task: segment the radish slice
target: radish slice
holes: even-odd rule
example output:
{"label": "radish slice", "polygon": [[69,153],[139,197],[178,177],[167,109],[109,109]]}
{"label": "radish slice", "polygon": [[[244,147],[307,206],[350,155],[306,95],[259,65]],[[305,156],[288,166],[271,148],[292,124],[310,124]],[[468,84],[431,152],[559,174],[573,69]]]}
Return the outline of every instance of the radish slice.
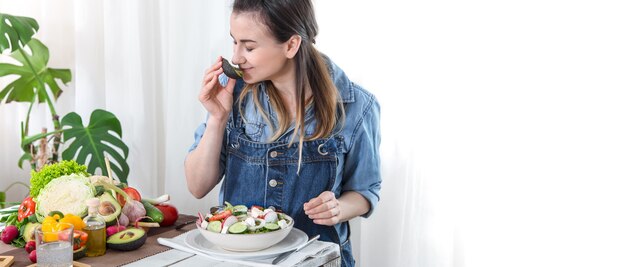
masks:
{"label": "radish slice", "polygon": [[222,233],[226,233],[228,228],[229,227],[238,221],[236,216],[231,215],[224,220],[222,224]]}
{"label": "radish slice", "polygon": [[276,213],[276,212],[270,210],[264,217],[265,221],[268,223],[272,223],[277,221],[278,217]]}

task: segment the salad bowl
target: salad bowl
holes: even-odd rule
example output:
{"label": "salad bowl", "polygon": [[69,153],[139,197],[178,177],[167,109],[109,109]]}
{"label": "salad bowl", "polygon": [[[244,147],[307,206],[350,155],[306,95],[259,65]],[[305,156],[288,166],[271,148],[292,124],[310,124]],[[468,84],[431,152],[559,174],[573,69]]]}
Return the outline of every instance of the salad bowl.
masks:
{"label": "salad bowl", "polygon": [[[255,207],[248,209],[242,205],[232,206],[228,205],[225,209],[210,213],[200,221],[195,223],[202,236],[208,241],[226,250],[246,252],[263,250],[272,246],[278,243],[287,237],[293,227],[294,223],[293,219],[284,213],[272,211],[263,212],[259,207]],[[224,212],[231,213],[224,217]]]}

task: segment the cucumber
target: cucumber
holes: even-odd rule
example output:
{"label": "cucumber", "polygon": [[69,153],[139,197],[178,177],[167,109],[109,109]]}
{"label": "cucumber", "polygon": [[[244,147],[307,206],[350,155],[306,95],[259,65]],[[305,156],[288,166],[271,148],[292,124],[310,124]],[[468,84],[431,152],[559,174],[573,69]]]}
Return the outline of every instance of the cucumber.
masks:
{"label": "cucumber", "polygon": [[160,223],[163,221],[164,217],[163,213],[157,208],[156,207],[145,200],[141,200],[142,205],[143,204],[146,211],[146,216],[150,217],[154,222]]}
{"label": "cucumber", "polygon": [[248,210],[246,206],[244,205],[237,205],[232,208],[233,215],[237,216],[240,215],[246,215]]}
{"label": "cucumber", "polygon": [[232,225],[228,228],[228,232],[232,233],[233,234],[240,234],[244,233],[247,229],[247,224],[244,222],[238,222]]}
{"label": "cucumber", "polygon": [[221,227],[222,223],[219,221],[213,221],[209,223],[207,229],[208,230],[212,232],[219,233],[221,232]]}
{"label": "cucumber", "polygon": [[278,224],[274,223],[266,223],[264,226],[264,228],[269,230],[272,231],[279,229],[281,227]]}

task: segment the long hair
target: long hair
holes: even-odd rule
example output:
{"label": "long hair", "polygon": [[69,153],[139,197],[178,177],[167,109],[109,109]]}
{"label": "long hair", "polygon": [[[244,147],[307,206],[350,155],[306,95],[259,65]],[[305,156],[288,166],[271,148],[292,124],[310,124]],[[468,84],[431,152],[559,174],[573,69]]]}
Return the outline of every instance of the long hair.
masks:
{"label": "long hair", "polygon": [[[328,137],[343,118],[344,112],[339,93],[332,80],[326,63],[320,52],[314,47],[315,39],[318,33],[318,27],[315,17],[313,5],[310,0],[235,0],[233,6],[233,13],[254,12],[258,17],[259,21],[263,23],[280,44],[287,41],[294,35],[299,35],[301,39],[301,44],[294,58],[296,78],[296,112],[294,133],[291,139],[290,144],[299,136],[299,154],[301,159],[303,140],[311,140]],[[274,132],[269,141],[273,141],[281,137],[291,124],[290,117],[277,92],[270,81],[266,86],[272,107],[277,111],[278,119],[278,124],[276,128],[271,122],[266,112],[261,107],[257,95],[258,84],[247,85],[239,97],[240,109],[243,98],[252,90],[255,105]],[[310,89],[312,93],[311,103],[313,107],[316,124],[313,134],[305,137],[305,109],[307,105],[305,97],[306,89]]]}

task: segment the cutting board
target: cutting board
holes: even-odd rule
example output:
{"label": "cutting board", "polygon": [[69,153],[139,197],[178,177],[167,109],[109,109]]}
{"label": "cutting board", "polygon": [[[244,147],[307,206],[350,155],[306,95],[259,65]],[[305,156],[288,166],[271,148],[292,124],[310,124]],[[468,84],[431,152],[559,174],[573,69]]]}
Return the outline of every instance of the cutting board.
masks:
{"label": "cutting board", "polygon": [[[76,267],[91,267],[90,265],[82,263],[75,261],[73,261],[73,266]],[[38,265],[34,264],[30,264],[32,265],[28,265],[27,267],[35,267]]]}
{"label": "cutting board", "polygon": [[14,256],[0,256],[0,267],[6,267],[11,266],[14,261]]}

